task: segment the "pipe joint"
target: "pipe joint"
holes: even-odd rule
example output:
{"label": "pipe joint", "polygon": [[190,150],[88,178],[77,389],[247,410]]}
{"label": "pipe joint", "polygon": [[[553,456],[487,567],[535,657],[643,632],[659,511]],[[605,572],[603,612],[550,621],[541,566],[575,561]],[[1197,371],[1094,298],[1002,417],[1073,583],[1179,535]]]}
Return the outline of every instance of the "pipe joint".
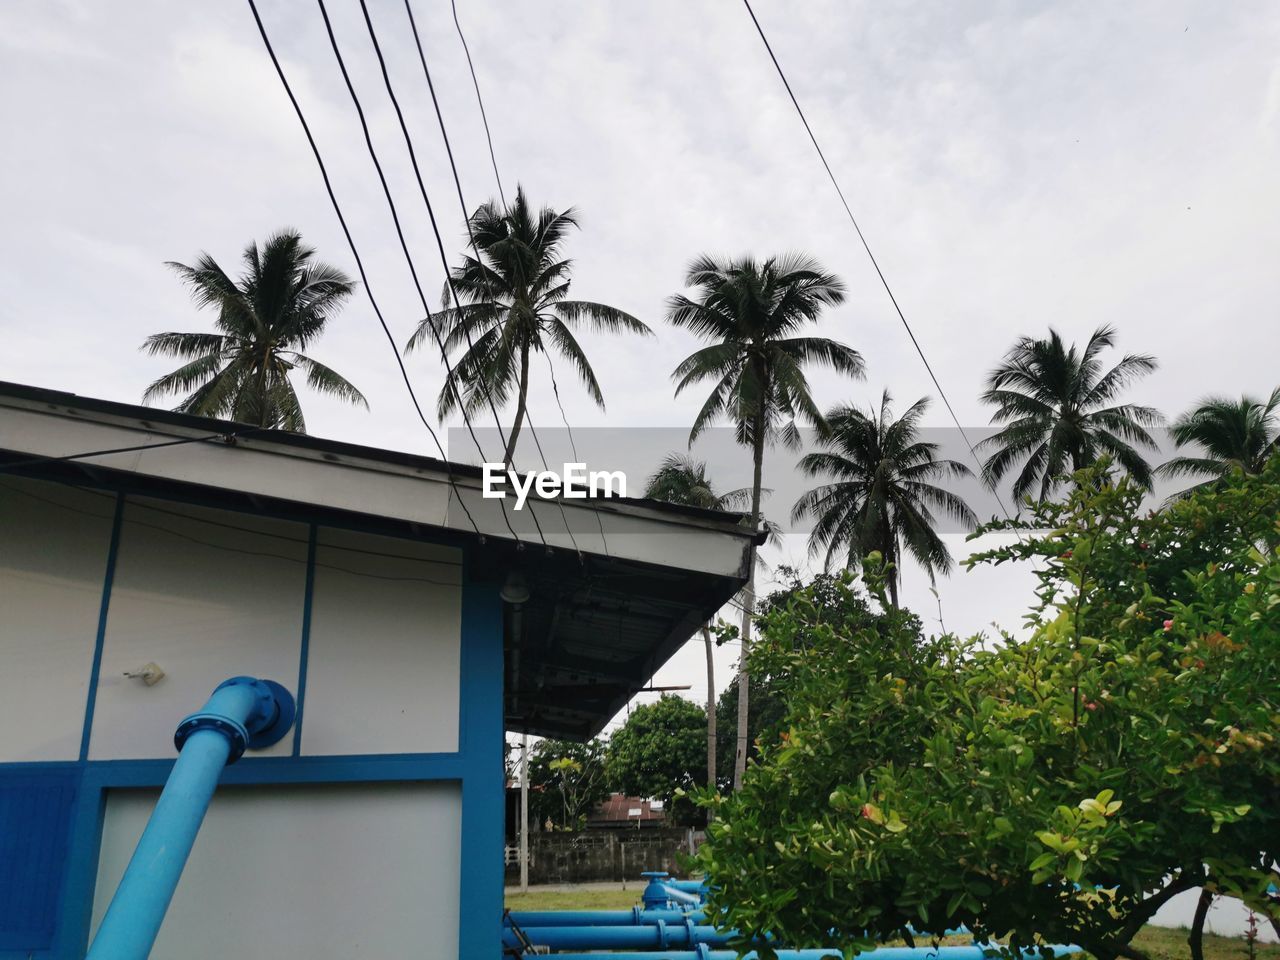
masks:
{"label": "pipe joint", "polygon": [[201,730],[213,730],[225,736],[230,745],[227,763],[234,763],[248,749],[259,750],[278,742],[291,728],[296,710],[294,699],[287,689],[274,681],[238,676],[225,681],[216,688],[202,710],[183,719],[174,733],[174,745],[180,752],[192,735]]}

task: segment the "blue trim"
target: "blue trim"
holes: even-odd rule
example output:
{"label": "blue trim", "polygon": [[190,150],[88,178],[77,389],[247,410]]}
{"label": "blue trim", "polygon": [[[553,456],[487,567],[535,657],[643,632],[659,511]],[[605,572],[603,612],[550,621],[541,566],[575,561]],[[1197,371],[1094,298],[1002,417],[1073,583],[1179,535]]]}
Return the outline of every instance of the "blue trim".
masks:
{"label": "blue trim", "polygon": [[468,575],[464,580],[462,602],[459,750],[463,766],[462,776],[458,943],[460,960],[491,960],[501,953],[501,923],[504,889],[503,846],[504,842],[505,780],[502,762],[504,690],[503,610],[496,583],[478,582]]}
{"label": "blue trim", "polygon": [[117,493],[106,563],[93,660],[90,673],[79,758],[82,762],[87,759],[88,754],[105,638],[110,601],[121,534],[125,500],[124,493]]}
{"label": "blue trim", "polygon": [[313,522],[309,527],[304,594],[304,604],[301,635],[299,673],[296,691],[296,711],[293,735],[292,757],[300,757],[300,751],[309,656],[309,647],[313,600],[318,533],[318,526]]}

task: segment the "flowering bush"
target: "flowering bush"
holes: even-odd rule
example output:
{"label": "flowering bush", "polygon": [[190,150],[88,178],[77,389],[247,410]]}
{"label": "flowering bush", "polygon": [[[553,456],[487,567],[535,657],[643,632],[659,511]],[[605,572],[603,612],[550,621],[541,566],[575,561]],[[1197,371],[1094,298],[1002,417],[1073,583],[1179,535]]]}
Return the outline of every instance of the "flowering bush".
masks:
{"label": "flowering bush", "polygon": [[[1204,883],[1275,919],[1280,911],[1268,895],[1280,850],[1280,462],[1259,477],[1236,476],[1155,514],[1142,512],[1142,492],[1123,479],[1112,484],[1103,467],[1080,473],[1066,503],[1032,506],[1029,520],[994,523],[985,530],[1018,530],[1019,542],[971,558],[970,564],[1035,561],[1039,586],[1024,640],[1009,636],[995,649],[948,637],[923,642],[914,616],[888,608],[874,613],[844,577],[837,602],[820,604],[803,591],[762,617],[753,661],[789,678],[789,713],[777,740],[764,745],[739,794],[701,797],[717,814],[699,859],[716,884],[712,906],[747,937],[767,932],[794,946],[839,945],[851,953],[872,940],[962,925],[1016,947],[1047,942],[1078,942],[1100,958],[1143,956],[1129,940],[1166,900]],[[866,585],[877,596],[880,575],[871,568]]]}

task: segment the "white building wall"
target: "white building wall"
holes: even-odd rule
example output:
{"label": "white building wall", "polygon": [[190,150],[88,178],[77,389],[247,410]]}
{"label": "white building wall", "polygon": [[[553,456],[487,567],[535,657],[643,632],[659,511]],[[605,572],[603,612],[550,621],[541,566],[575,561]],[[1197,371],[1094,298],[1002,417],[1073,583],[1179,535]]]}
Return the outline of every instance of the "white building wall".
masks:
{"label": "white building wall", "polygon": [[[458,956],[460,793],[454,784],[377,784],[361,785],[220,788],[213,801],[151,955],[152,960],[189,960],[192,956],[334,960],[401,960],[408,957],[454,957]],[[155,791],[114,791],[108,798],[93,915],[93,931],[97,928],[155,802]]]}
{"label": "white building wall", "polygon": [[[306,525],[158,501],[129,498],[126,504],[110,602],[90,748],[90,759],[167,758],[174,756],[172,736],[178,720],[199,708],[219,682],[238,674],[275,680],[296,692],[300,659],[308,532]],[[122,675],[153,661],[165,671],[165,678],[152,687]],[[293,739],[287,737],[261,754],[289,754]]]}
{"label": "white building wall", "polygon": [[74,760],[79,756],[115,503],[115,495],[85,491],[63,485],[0,477],[0,762]]}
{"label": "white building wall", "polygon": [[318,539],[301,749],[304,754],[345,754],[451,752],[458,750],[461,613],[461,550],[322,528]]}

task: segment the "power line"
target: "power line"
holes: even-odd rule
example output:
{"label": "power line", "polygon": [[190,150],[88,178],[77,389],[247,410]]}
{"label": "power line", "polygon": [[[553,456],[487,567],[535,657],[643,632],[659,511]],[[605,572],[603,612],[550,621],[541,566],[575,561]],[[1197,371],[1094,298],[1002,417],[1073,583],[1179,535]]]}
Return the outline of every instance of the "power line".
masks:
{"label": "power line", "polygon": [[[458,197],[467,228],[469,240],[478,265],[483,263],[476,243],[444,120],[422,46],[410,0],[405,0],[405,6],[420,61],[434,107],[449,161]],[[455,26],[467,58],[481,116],[497,188],[505,212],[507,207],[483,99],[468,46],[457,15],[456,1],[452,4]],[[575,461],[579,459],[572,433],[559,393],[549,352],[544,351],[551,377],[555,399],[565,425]],[[545,468],[549,468],[527,407],[525,415],[536,446]],[[605,555],[609,557],[609,548],[601,517],[598,510],[595,514]],[[565,527],[581,560],[581,552],[571,531],[561,502],[560,508]],[[464,326],[470,347],[470,331]]]}
{"label": "power line", "polygon": [[458,489],[447,457],[436,433],[425,416],[412,385],[399,350],[374,296],[361,258],[334,191],[325,165],[309,125],[277,57],[254,0],[247,0],[265,47],[278,76],[302,127],[323,180],[326,191],[350,249],[372,308],[392,349],[401,376],[418,417],[432,438],[444,464],[448,481],[473,529],[483,542],[484,538]]}
{"label": "power line", "polygon": [[[487,143],[499,194],[504,210],[507,206],[499,173],[486,113],[470,51],[458,17],[456,0],[451,0],[452,11],[455,27],[464,51],[473,83],[485,132]],[[409,0],[405,0],[407,9],[409,5]],[[409,16],[412,22],[412,11]]]}
{"label": "power line", "polygon": [[59,456],[43,456],[4,463],[0,463],[0,472],[57,462],[68,462],[96,457],[143,451],[178,446],[193,443],[204,443],[213,442],[232,443],[238,437],[254,432],[259,432],[266,428],[249,428],[242,431],[236,431],[184,438],[156,443],[135,445],[97,450]]}
{"label": "power line", "polygon": [[[981,473],[982,463],[969,439],[896,298],[868,243],[832,170],[749,1],[743,0],[745,6],[805,129],[858,237],[862,244],[911,341],[959,432]],[[992,491],[1007,519],[1013,519],[993,484]]]}
{"label": "power line", "polygon": [[[453,282],[432,208],[420,175],[412,142],[391,83],[365,0],[360,0],[362,10],[382,71],[386,87],[398,117],[415,174],[435,232],[446,279],[459,315],[459,323],[469,348],[474,353],[475,346],[463,313],[464,308]],[[445,148],[469,242],[478,266],[484,265],[478,248],[446,126],[431,76],[410,2],[405,0],[405,7],[420,62],[427,85]],[[569,524],[563,502],[556,499],[566,531],[581,564],[583,555]],[[544,468],[550,469],[528,410],[526,401],[525,416]],[[479,382],[501,432],[497,410],[487,383],[481,377]],[[494,161],[495,178],[497,174],[496,158]],[[487,118],[484,125],[488,136]],[[490,141],[491,160],[493,155]],[[476,88],[479,97],[478,82]]]}
{"label": "power line", "polygon": [[[436,339],[446,370],[446,387],[452,389],[457,400],[466,426],[482,460],[488,460],[476,436],[448,362],[444,344],[431,317],[431,313],[401,226],[398,212],[382,167],[373,143],[362,105],[353,85],[329,18],[324,0],[317,0],[329,40],[343,79],[356,111],[370,158],[374,166],[392,217],[393,224],[423,309]],[[520,538],[510,523],[504,500],[500,504],[504,521],[511,535],[519,542]]]}

